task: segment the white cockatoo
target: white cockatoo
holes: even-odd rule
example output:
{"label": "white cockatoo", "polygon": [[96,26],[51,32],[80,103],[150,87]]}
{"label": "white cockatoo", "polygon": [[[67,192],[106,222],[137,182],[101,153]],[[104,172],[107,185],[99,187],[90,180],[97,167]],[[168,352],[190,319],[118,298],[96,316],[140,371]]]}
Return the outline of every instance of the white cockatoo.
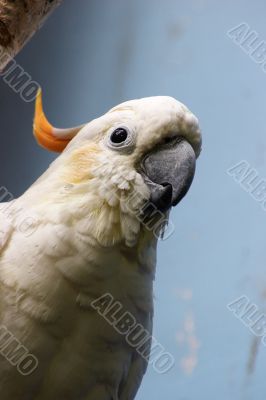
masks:
{"label": "white cockatoo", "polygon": [[[34,132],[39,143],[48,149],[62,153],[42,176],[20,198],[1,205],[0,222],[0,400],[133,400],[146,370],[147,360],[136,347],[132,334],[131,341],[124,335],[137,326],[145,333],[151,333],[153,310],[153,284],[156,260],[156,245],[159,232],[165,228],[171,206],[176,205],[186,193],[193,179],[196,159],[201,150],[201,136],[197,119],[184,105],[171,97],[161,96],[128,101],[115,107],[102,116],[80,127],[68,129],[55,129],[47,120],[43,112],[41,95],[39,91],[36,101]],[[121,324],[122,313],[127,316]]]}

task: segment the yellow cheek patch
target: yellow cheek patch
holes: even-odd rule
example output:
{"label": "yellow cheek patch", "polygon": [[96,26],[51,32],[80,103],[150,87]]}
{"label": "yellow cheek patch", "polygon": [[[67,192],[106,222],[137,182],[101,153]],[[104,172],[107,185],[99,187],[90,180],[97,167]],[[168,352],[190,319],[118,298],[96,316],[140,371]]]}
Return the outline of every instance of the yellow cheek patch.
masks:
{"label": "yellow cheek patch", "polygon": [[98,165],[97,155],[102,151],[97,143],[92,143],[79,148],[74,150],[70,157],[68,165],[69,167],[65,176],[67,182],[76,184],[81,183],[88,180],[92,178],[91,169]]}

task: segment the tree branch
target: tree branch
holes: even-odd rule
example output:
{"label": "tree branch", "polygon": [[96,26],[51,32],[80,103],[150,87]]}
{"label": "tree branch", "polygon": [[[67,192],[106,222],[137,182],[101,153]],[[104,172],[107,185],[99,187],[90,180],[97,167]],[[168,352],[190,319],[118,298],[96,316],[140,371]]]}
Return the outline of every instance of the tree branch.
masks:
{"label": "tree branch", "polygon": [[49,14],[60,4],[62,0],[0,0],[0,71],[4,68],[10,59],[16,55],[22,48],[25,44],[41,26]]}

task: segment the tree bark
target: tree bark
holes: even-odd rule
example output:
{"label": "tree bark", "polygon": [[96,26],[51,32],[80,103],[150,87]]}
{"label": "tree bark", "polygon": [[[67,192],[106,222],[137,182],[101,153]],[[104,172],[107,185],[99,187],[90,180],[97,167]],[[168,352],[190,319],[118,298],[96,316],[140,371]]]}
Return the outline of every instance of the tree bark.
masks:
{"label": "tree bark", "polygon": [[62,0],[0,0],[0,72],[5,67],[10,60],[12,58],[17,54],[43,23],[49,14],[60,4]]}

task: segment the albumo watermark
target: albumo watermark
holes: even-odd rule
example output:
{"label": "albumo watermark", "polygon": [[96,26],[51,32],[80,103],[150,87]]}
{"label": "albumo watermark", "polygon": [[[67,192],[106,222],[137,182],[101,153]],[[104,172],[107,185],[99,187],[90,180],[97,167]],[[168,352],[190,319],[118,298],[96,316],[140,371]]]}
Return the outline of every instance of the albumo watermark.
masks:
{"label": "albumo watermark", "polygon": [[228,31],[227,36],[236,44],[256,63],[260,65],[263,72],[266,73],[266,41],[260,39],[259,34],[255,30],[251,29],[249,25],[245,22],[242,22]]}
{"label": "albumo watermark", "polygon": [[0,213],[8,219],[14,224],[16,229],[25,236],[28,237],[32,235],[36,231],[37,227],[37,219],[31,215],[25,210],[21,207],[15,210],[16,214],[16,219],[14,220],[13,216],[13,212],[12,206],[14,198],[13,194],[5,187],[1,185],[0,190]]}
{"label": "albumo watermark", "polygon": [[15,59],[10,56],[3,48],[0,48],[0,61],[8,60],[8,65],[0,72],[0,76],[3,80],[15,93],[19,94],[21,99],[25,102],[31,102],[35,100],[39,87],[38,82],[34,81],[30,75],[17,63]]}
{"label": "albumo watermark", "polygon": [[99,313],[119,334],[124,336],[128,345],[136,350],[138,354],[150,364],[157,373],[162,374],[167,372],[174,366],[175,362],[174,358],[170,353],[165,351],[164,347],[142,326],[130,312],[125,310],[123,306],[120,302],[115,300],[113,296],[109,293],[106,293],[95,300],[91,302],[91,307]]}
{"label": "albumo watermark", "polygon": [[28,349],[24,346],[21,343],[8,329],[7,327],[2,325],[0,328],[0,353],[12,366],[16,367],[18,372],[23,376],[27,376],[33,373],[37,369],[38,365],[38,360],[36,356],[30,353]]}
{"label": "albumo watermark", "polygon": [[264,346],[266,346],[266,316],[259,308],[255,303],[252,303],[248,297],[244,295],[242,295],[226,306],[256,337],[261,337],[261,340]]}
{"label": "albumo watermark", "polygon": [[258,171],[254,168],[245,160],[241,160],[241,161],[227,169],[227,174],[233,178],[240,186],[243,189],[257,202],[258,202],[264,211],[266,211],[266,179],[260,178]]}

